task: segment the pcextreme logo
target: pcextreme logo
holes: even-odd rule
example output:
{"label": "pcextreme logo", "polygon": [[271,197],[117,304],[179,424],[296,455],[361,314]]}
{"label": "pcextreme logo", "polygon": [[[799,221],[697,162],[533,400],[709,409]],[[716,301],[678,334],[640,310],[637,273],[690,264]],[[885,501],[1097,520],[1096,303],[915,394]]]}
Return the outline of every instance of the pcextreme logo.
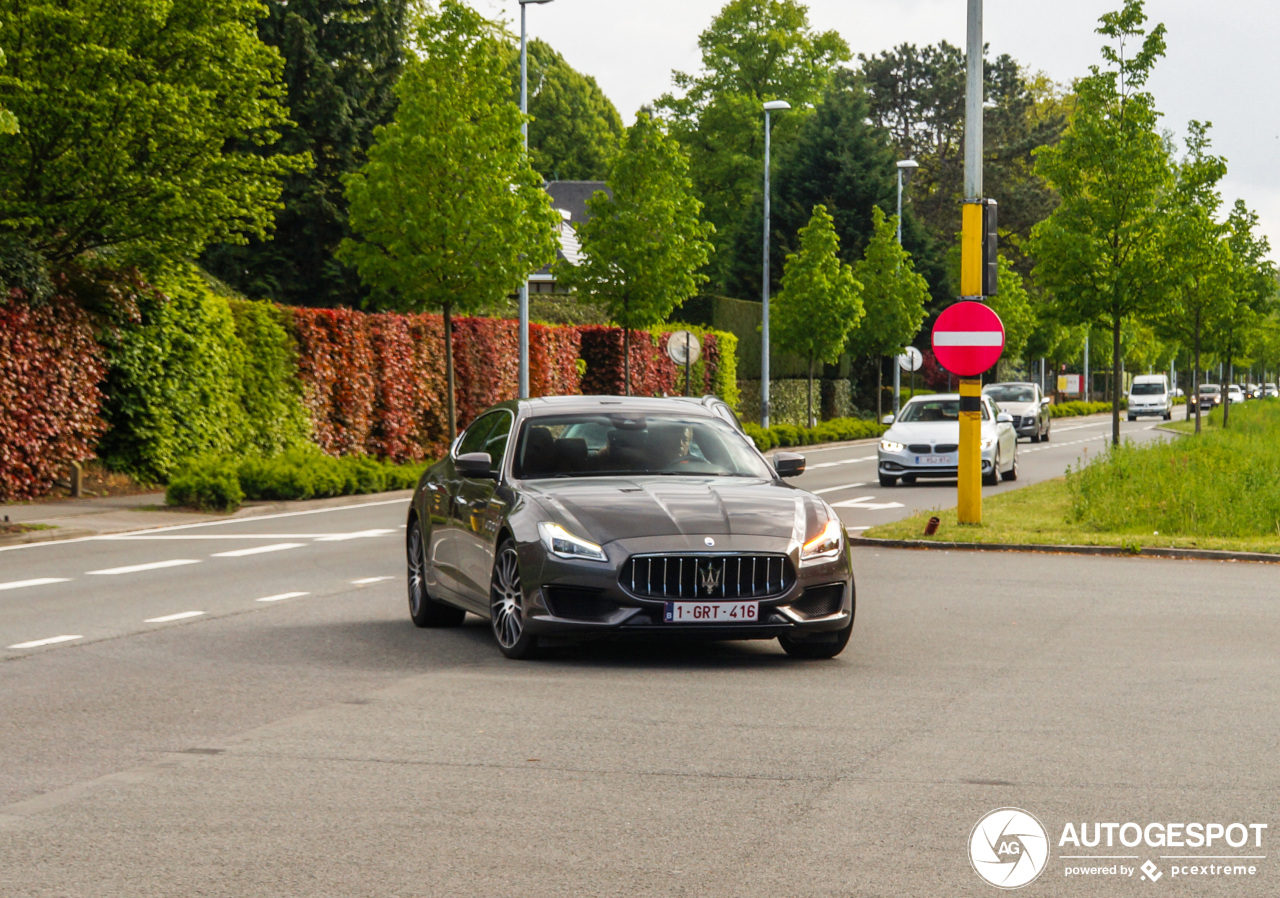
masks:
{"label": "pcextreme logo", "polygon": [[1018,889],[1031,883],[1043,872],[1049,857],[1049,839],[1046,831],[1038,819],[1028,812],[1017,808],[999,808],[988,813],[975,824],[969,840],[969,856],[972,867],[979,877],[991,885],[1008,890]]}

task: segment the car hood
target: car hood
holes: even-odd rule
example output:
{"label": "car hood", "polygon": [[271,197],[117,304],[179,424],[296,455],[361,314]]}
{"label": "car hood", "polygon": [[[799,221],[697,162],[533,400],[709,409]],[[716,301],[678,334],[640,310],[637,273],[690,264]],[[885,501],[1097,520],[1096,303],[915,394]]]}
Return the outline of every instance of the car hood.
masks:
{"label": "car hood", "polygon": [[1000,411],[1019,416],[1034,415],[1038,410],[1038,403],[1034,402],[999,402],[999,409]]}
{"label": "car hood", "polygon": [[[959,422],[903,422],[893,424],[887,432],[883,435],[883,439],[904,444],[943,443],[959,443]],[[994,422],[984,419],[981,432],[984,439],[994,435]]]}
{"label": "car hood", "polygon": [[552,518],[573,532],[602,544],[621,539],[671,534],[772,536],[803,540],[807,517],[817,516],[820,500],[788,485],[765,480],[730,478],[661,477],[605,477],[525,482],[525,495],[542,506]]}

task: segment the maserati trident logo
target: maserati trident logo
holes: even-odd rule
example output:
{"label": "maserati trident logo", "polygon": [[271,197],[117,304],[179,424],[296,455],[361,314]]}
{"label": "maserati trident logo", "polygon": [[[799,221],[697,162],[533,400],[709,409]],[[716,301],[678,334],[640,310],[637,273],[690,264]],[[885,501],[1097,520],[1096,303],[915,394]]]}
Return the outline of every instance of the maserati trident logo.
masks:
{"label": "maserati trident logo", "polygon": [[720,583],[721,571],[712,562],[700,567],[697,572],[699,584],[705,595],[712,595]]}

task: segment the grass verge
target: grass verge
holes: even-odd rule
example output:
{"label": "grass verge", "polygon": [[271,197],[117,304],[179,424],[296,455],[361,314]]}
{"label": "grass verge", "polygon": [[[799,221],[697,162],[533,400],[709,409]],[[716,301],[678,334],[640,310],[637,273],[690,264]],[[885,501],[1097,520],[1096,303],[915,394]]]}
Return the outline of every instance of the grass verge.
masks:
{"label": "grass verge", "polygon": [[[1159,533],[1135,528],[1122,532],[1103,532],[1070,520],[1074,499],[1064,477],[984,498],[981,525],[959,525],[955,508],[925,511],[899,521],[875,527],[862,534],[870,538],[917,540],[938,542],[1035,545],[1052,546],[1059,545],[1114,546],[1136,551],[1141,548],[1187,548],[1280,554],[1280,537],[1210,537]],[[939,531],[932,537],[923,536],[929,517],[936,516],[940,519]]]}

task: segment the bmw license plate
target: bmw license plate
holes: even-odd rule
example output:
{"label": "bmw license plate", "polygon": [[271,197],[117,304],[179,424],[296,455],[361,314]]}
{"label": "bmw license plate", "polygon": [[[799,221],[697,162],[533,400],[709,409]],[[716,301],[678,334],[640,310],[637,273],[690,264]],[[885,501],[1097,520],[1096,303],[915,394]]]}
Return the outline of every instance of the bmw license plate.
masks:
{"label": "bmw license plate", "polygon": [[665,606],[665,621],[672,623],[733,623],[758,622],[759,604],[756,600],[747,602],[667,602]]}
{"label": "bmw license plate", "polygon": [[925,456],[916,456],[916,465],[943,465],[954,464],[952,457],[947,455],[929,455]]}

